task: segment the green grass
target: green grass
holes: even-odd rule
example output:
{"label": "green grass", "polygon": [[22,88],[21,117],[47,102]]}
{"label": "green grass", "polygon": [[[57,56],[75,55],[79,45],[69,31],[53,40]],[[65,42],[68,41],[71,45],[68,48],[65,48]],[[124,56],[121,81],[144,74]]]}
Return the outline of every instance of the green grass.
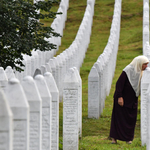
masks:
{"label": "green grass", "polygon": [[[128,64],[129,64],[134,57],[142,54],[142,25],[143,1],[139,0],[134,0],[130,1],[122,0],[122,10],[120,39],[115,72],[109,96],[105,99],[105,107],[101,116],[98,120],[94,119],[88,119],[88,76],[91,68],[96,61],[98,57],[103,51],[107,43],[110,32],[111,25],[112,21],[114,6],[114,0],[96,0],[95,3],[95,15],[94,13],[92,32],[90,43],[84,61],[81,68],[80,73],[82,80],[82,104],[82,137],[79,141],[79,149],[82,150],[145,150],[146,148],[145,146],[141,146],[140,127],[140,97],[139,99],[138,114],[136,126],[135,131],[135,136],[132,144],[129,145],[119,140],[117,145],[111,144],[109,137],[110,123],[111,119],[111,115],[113,104],[113,95],[115,88],[115,84],[123,68]],[[87,0],[70,0],[66,25],[62,39],[62,44],[59,49],[58,54],[68,48],[74,39],[75,37],[83,17],[86,6]],[[62,115],[63,103],[60,103],[60,109],[59,107],[60,117],[60,148],[62,145],[62,127],[63,117]]]}

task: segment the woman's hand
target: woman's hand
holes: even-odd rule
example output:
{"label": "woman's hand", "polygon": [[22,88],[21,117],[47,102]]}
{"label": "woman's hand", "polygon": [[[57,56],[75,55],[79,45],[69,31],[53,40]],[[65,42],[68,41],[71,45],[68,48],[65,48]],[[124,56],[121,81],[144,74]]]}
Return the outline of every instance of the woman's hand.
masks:
{"label": "woman's hand", "polygon": [[122,97],[118,98],[118,103],[121,107],[122,106],[124,105],[124,101]]}

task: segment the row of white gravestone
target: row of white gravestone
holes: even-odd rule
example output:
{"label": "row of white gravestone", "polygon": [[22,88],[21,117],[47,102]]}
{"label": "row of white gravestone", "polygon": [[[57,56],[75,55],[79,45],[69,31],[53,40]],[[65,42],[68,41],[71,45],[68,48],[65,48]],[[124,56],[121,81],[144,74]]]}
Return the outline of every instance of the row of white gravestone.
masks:
{"label": "row of white gravestone", "polygon": [[[48,60],[47,57],[48,55],[48,58],[51,53],[51,50],[50,52],[32,51],[33,54],[32,57],[26,56],[24,56],[24,63],[26,66],[24,71],[20,73],[18,72],[15,73],[17,78],[21,81],[22,80],[24,76],[29,75],[34,76],[38,73],[40,73],[42,74],[47,71],[52,72],[53,75],[60,93],[60,102],[62,99],[62,95],[63,83],[64,75],[68,69],[72,67],[77,67],[79,71],[81,66],[82,65],[86,50],[87,50],[90,39],[92,23],[94,11],[94,2],[96,1],[88,0],[87,3],[87,5],[83,19],[78,31],[75,39],[72,43],[69,48],[64,51],[59,55],[56,56],[58,57],[50,57],[52,58]],[[47,60],[46,62],[44,61]]]}
{"label": "row of white gravestone", "polygon": [[[61,58],[64,54],[65,58],[66,62],[65,61],[66,66],[64,70],[66,71],[66,75],[62,83],[63,87],[60,89],[63,89],[63,149],[66,150],[78,150],[79,148],[79,139],[82,135],[82,82],[81,78],[79,74],[79,71],[84,59],[86,50],[87,50],[90,39],[92,23],[94,11],[94,7],[95,1],[89,0],[88,0],[86,10],[81,24],[75,39],[69,48],[59,55]],[[53,73],[56,75],[56,79],[58,77],[59,73],[57,74]]]}
{"label": "row of white gravestone", "polygon": [[[60,4],[59,5],[59,9],[58,7],[57,13],[63,13],[61,14],[57,14],[56,17],[52,23],[51,26],[54,30],[55,32],[61,34],[59,35],[63,36],[63,30],[65,27],[65,22],[67,19],[67,12],[69,5],[69,0],[61,0]],[[45,40],[47,40],[51,43],[55,44],[57,48],[54,50],[54,53],[55,55],[57,50],[58,52],[59,47],[61,44],[61,37],[54,37],[54,36],[51,38]]]}
{"label": "row of white gravestone", "polygon": [[94,1],[88,0],[87,3],[87,5],[84,16],[78,31],[75,39],[72,43],[69,48],[63,51],[63,52],[49,60],[49,64],[51,68],[52,72],[60,93],[60,102],[62,99],[62,93],[64,76],[69,68],[76,67],[79,71],[83,62],[88,45],[90,41],[91,29],[92,25],[92,21],[94,10]]}
{"label": "row of white gravestone", "polygon": [[149,55],[150,57],[150,52],[148,51],[147,50],[147,42],[149,45],[149,0],[143,0],[143,55],[148,56],[150,60],[150,58]]}
{"label": "row of white gravestone", "polygon": [[[55,49],[50,50],[52,51],[47,51],[43,52],[39,50],[35,51],[36,50],[32,50],[32,56],[24,55],[23,53],[23,59],[24,57],[23,64],[26,66],[21,68],[25,71],[21,72],[15,71],[15,73],[16,77],[20,80],[21,80],[27,75],[29,75],[34,76],[36,68],[37,70],[37,67],[40,71],[42,65],[46,65],[48,71],[50,71],[50,70],[47,64],[49,61],[49,59],[53,58],[56,53],[57,52],[59,47],[61,44],[61,37],[54,37],[47,39],[45,37],[45,40],[49,41],[51,43],[55,44],[57,48]],[[59,5],[57,12],[61,12],[63,14],[57,16],[52,23],[51,26],[54,30],[55,31],[61,35],[63,35],[63,30],[65,26],[65,22],[67,18],[67,11],[69,4],[69,0],[62,0]]]}
{"label": "row of white gravestone", "polygon": [[9,72],[5,73],[4,69],[1,66],[0,71],[0,102],[1,106],[0,113],[0,139],[2,139],[0,143],[0,149],[7,150],[58,150],[59,148],[59,92],[54,79],[51,73],[47,72],[43,75],[37,75],[34,79],[30,76],[27,76],[20,82],[11,71],[9,76]]}
{"label": "row of white gravestone", "polygon": [[78,150],[79,148],[79,137],[83,136],[82,135],[82,81],[78,71],[77,68],[73,67],[75,68],[70,68],[67,72],[64,80],[63,97],[63,150]]}
{"label": "row of white gravestone", "polygon": [[114,74],[116,64],[116,60],[118,49],[119,40],[120,32],[120,27],[121,7],[121,2],[120,0],[116,0],[115,2],[114,9],[114,13],[109,37],[108,42],[102,54],[100,55],[95,63],[91,69],[88,78],[88,117],[90,118],[94,118],[98,119],[102,112],[105,104],[105,99],[108,94],[109,96],[109,93],[111,86],[112,81]]}

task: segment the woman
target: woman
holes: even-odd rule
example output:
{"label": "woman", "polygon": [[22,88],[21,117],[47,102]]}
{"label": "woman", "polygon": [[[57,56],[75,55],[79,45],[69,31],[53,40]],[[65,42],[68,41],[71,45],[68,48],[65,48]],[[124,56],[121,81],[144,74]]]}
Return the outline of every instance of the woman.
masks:
{"label": "woman", "polygon": [[135,57],[131,63],[124,68],[122,73],[119,78],[116,84],[116,89],[114,95],[114,104],[112,114],[111,123],[110,136],[112,139],[112,144],[117,143],[117,139],[122,141],[126,141],[127,143],[131,144],[134,137],[134,132],[137,116],[137,111],[138,97],[140,93],[140,83],[142,75],[143,70],[145,70],[149,62],[148,58],[142,55],[142,56]]}

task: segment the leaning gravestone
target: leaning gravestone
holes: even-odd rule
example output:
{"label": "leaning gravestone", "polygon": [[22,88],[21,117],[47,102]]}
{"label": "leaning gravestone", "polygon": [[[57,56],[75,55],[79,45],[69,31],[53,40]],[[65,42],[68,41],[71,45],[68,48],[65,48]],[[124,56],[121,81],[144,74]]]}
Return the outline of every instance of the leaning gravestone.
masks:
{"label": "leaning gravestone", "polygon": [[7,100],[3,92],[3,91],[0,90],[0,150],[13,150],[13,115]]}
{"label": "leaning gravestone", "polygon": [[30,145],[30,150],[41,150],[42,148],[42,143],[41,145],[42,139],[42,100],[39,93],[38,89],[32,77],[30,76],[26,76],[21,82],[25,93],[30,107],[30,140],[29,147]]}
{"label": "leaning gravestone", "polygon": [[9,81],[5,91],[6,97],[7,98],[11,109],[13,114],[13,132],[14,130],[13,139],[13,150],[29,150],[29,105],[26,98],[25,94],[21,85],[20,84],[19,80],[15,78],[13,78],[10,80]]}
{"label": "leaning gravestone", "polygon": [[35,82],[38,88],[40,95],[42,99],[42,150],[51,150],[51,139],[52,141],[51,134],[52,118],[52,99],[51,94],[49,90],[46,82],[43,76],[42,75],[39,75],[35,76]]}
{"label": "leaning gravestone", "polygon": [[58,150],[59,148],[59,92],[57,86],[53,77],[51,73],[50,72],[46,72],[44,75],[45,79],[49,89],[52,96],[52,133],[51,146],[51,150]]}
{"label": "leaning gravestone", "polygon": [[63,150],[78,150],[79,131],[78,126],[78,109],[79,111],[78,105],[79,101],[78,98],[79,88],[79,83],[74,69],[70,68],[72,69],[69,69],[65,76],[64,82],[63,97]]}

